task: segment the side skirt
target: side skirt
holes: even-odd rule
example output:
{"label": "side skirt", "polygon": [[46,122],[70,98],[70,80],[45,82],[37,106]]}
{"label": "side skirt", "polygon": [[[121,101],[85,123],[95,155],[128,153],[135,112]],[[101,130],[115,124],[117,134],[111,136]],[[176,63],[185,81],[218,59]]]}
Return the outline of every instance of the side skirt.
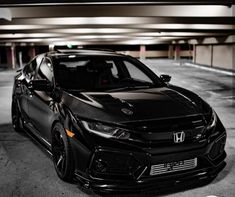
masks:
{"label": "side skirt", "polygon": [[50,156],[52,156],[51,148],[51,144],[39,134],[39,132],[30,124],[32,123],[28,123],[24,122],[23,125],[24,128],[27,134],[36,142],[48,153],[49,153]]}

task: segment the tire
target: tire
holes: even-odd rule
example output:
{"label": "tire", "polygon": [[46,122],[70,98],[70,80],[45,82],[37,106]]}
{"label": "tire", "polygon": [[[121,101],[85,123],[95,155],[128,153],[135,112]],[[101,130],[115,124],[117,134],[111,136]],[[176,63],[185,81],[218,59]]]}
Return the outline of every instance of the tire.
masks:
{"label": "tire", "polygon": [[52,130],[52,149],[53,161],[56,172],[60,179],[67,182],[72,182],[74,177],[74,163],[72,155],[72,152],[69,140],[62,125],[60,123],[56,123]]}
{"label": "tire", "polygon": [[13,127],[16,132],[21,132],[23,131],[22,126],[22,121],[20,112],[19,108],[15,99],[13,98],[11,106],[11,113],[12,123]]}

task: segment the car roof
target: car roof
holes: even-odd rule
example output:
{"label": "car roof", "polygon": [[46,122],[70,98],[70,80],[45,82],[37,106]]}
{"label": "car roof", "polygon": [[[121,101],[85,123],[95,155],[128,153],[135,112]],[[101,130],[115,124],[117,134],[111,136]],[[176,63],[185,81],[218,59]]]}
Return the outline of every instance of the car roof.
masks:
{"label": "car roof", "polygon": [[71,55],[82,56],[126,56],[124,55],[111,50],[105,49],[71,49],[73,50],[67,49],[63,49],[65,50],[58,50],[50,52],[47,53],[47,56],[58,57],[66,57]]}

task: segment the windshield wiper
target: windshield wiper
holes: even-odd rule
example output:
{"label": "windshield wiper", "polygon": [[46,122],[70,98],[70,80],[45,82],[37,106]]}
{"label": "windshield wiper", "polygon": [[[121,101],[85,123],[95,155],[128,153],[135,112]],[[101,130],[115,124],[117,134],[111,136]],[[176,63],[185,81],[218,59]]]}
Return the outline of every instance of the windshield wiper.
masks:
{"label": "windshield wiper", "polygon": [[148,85],[144,85],[146,86],[128,86],[117,88],[111,89],[106,91],[108,92],[112,92],[125,90],[129,90],[144,89],[152,87]]}

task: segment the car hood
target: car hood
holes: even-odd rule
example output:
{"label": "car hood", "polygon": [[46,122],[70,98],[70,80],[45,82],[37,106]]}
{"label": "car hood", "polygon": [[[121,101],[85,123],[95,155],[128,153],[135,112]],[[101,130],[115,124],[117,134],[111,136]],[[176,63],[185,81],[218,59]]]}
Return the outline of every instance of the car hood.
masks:
{"label": "car hood", "polygon": [[132,121],[140,121],[154,119],[159,119],[173,117],[177,117],[188,116],[201,113],[201,108],[198,103],[195,99],[195,94],[185,94],[188,92],[184,89],[180,88],[176,88],[172,87],[168,87],[145,89],[133,90],[129,91],[109,92],[83,92],[69,91],[71,92],[64,91],[62,99],[64,104],[72,111],[72,113],[81,118],[90,119],[105,122],[120,123]]}

